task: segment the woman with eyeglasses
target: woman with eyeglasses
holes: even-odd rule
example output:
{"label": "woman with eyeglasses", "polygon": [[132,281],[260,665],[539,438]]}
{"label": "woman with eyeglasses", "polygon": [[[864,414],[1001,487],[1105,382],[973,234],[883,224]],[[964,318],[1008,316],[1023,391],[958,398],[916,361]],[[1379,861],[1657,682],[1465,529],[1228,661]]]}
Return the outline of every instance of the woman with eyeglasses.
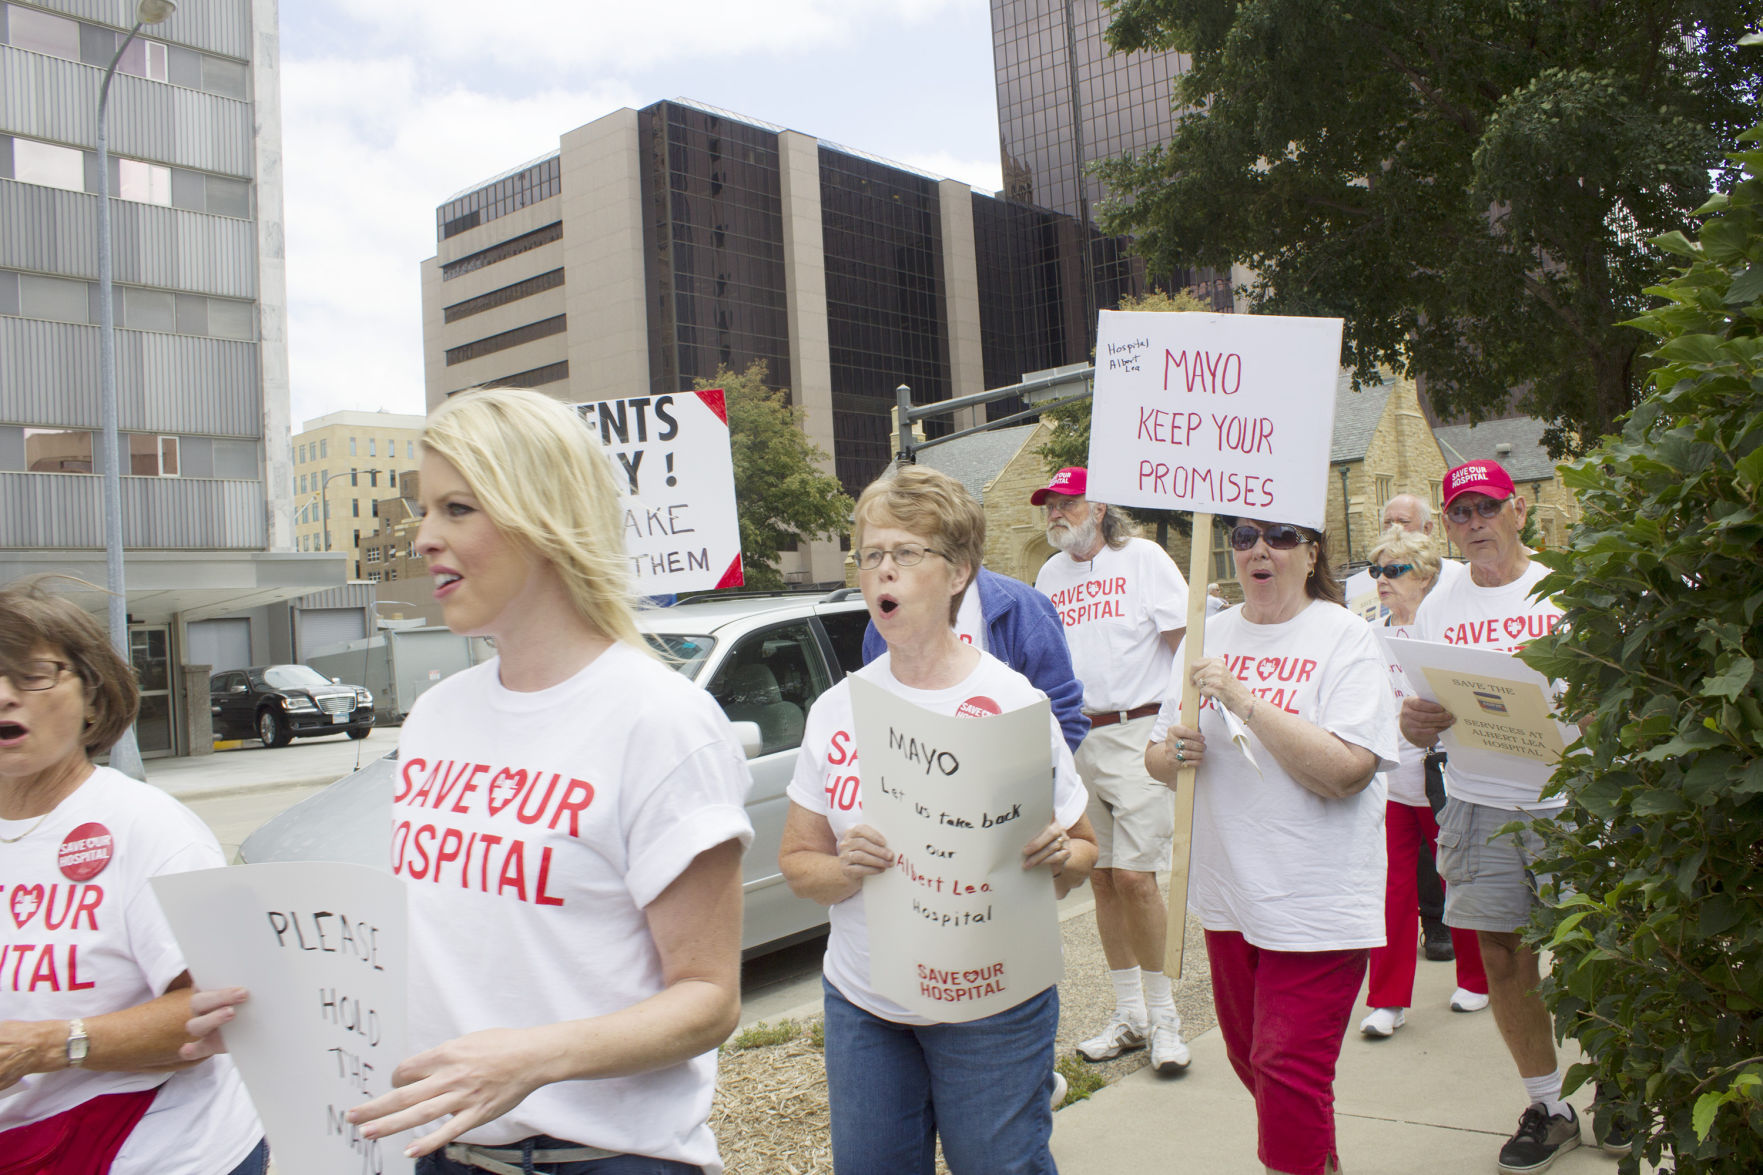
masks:
{"label": "woman with eyeglasses", "polygon": [[[850,685],[842,680],[813,703],[789,795],[791,801],[780,849],[780,868],[796,894],[830,906],[831,931],[824,962],[825,1048],[834,1169],[841,1175],[932,1175],[938,1134],[954,1174],[1039,1175],[1056,1171],[1049,1149],[1058,1001],[1055,987],[1027,994],[1011,1009],[963,1023],[938,1023],[882,997],[871,985],[863,883],[896,863],[895,850],[878,830],[863,822]],[[856,674],[934,713],[973,716],[1014,711],[1045,696],[1020,674],[956,636],[953,626],[964,591],[981,563],[986,522],[978,504],[956,480],[933,470],[911,467],[869,485],[856,504],[853,540],[861,590],[887,651]],[[1028,835],[1021,867],[1048,870],[1060,897],[1085,881],[1097,852],[1085,811],[1087,799],[1057,719],[1049,713],[1049,751],[1054,767],[1052,822]],[[1049,786],[1043,777],[1022,780],[1023,790]]]}
{"label": "woman with eyeglasses", "polygon": [[190,977],[149,883],[154,876],[225,865],[217,840],[195,815],[160,790],[94,763],[135,720],[140,696],[134,675],[94,620],[74,602],[30,581],[0,589],[0,911],[7,930],[0,937],[0,1173],[7,1175],[261,1175],[267,1159],[262,1126],[229,1058],[180,1063],[192,992]]}
{"label": "woman with eyeglasses", "polygon": [[[1385,893],[1385,945],[1370,952],[1367,1002],[1372,1011],[1360,1023],[1361,1034],[1374,1038],[1388,1038],[1405,1023],[1405,1011],[1411,1005],[1417,962],[1418,937],[1416,868],[1422,845],[1435,853],[1438,835],[1435,810],[1427,792],[1425,750],[1399,738],[1399,766],[1386,774],[1388,793],[1385,818],[1387,869]],[[1369,553],[1369,572],[1377,582],[1380,602],[1389,611],[1384,623],[1388,635],[1407,638],[1419,605],[1437,582],[1443,564],[1428,535],[1398,526],[1386,530]],[[1449,1002],[1453,1012],[1475,1012],[1488,1006],[1488,984],[1475,931],[1451,928],[1458,985]],[[1385,658],[1396,703],[1414,692],[1400,666]]]}
{"label": "woman with eyeglasses", "polygon": [[1397,765],[1396,713],[1381,650],[1369,626],[1345,609],[1322,532],[1278,521],[1226,517],[1225,523],[1244,602],[1207,620],[1204,651],[1190,672],[1202,701],[1197,719],[1181,714],[1179,664],[1146,751],[1146,769],[1172,787],[1184,766],[1197,769],[1188,903],[1204,925],[1216,1008],[1228,1058],[1257,1103],[1260,1160],[1269,1172],[1302,1175],[1339,1171],[1331,1082],[1369,950],[1383,944],[1385,770]]}

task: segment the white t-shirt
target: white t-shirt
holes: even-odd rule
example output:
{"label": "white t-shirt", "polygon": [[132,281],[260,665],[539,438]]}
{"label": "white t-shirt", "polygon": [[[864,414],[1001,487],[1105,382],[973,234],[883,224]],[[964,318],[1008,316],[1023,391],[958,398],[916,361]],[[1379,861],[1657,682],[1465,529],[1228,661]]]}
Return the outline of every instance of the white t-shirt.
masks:
{"label": "white t-shirt", "polygon": [[[1467,573],[1448,584],[1441,583],[1422,601],[1410,630],[1415,639],[1516,654],[1530,642],[1553,632],[1563,612],[1551,599],[1531,599],[1531,590],[1549,571],[1541,564],[1532,560],[1522,574],[1510,583],[1496,587],[1479,587]],[[1490,807],[1543,814],[1557,812],[1565,806],[1565,796],[1540,802],[1537,786],[1520,786],[1495,776],[1464,771],[1448,761],[1444,772],[1450,796]]]}
{"label": "white t-shirt", "polygon": [[1119,551],[1104,545],[1094,559],[1081,562],[1062,552],[1050,557],[1037,576],[1035,588],[1051,599],[1064,627],[1075,672],[1084,684],[1084,708],[1087,712],[1124,711],[1160,701],[1175,660],[1161,633],[1186,627],[1187,584],[1167,552],[1148,540],[1131,537]]}
{"label": "white t-shirt", "polygon": [[[6,871],[1,879],[0,1020],[57,1020],[89,1017],[133,1007],[161,996],[187,967],[148,881],[155,876],[225,866],[216,838],[196,816],[165,793],[104,766],[100,767],[44,820],[0,821],[0,836],[23,838],[0,848]],[[158,1093],[110,1166],[111,1175],[221,1175],[239,1164],[264,1134],[253,1106],[229,1058],[219,1057],[177,1073],[65,1070],[28,1076],[0,1095],[0,1132],[41,1120],[103,1095],[158,1089]]]}
{"label": "white t-shirt", "polygon": [[[1382,773],[1397,765],[1397,717],[1382,652],[1370,627],[1342,607],[1315,600],[1294,618],[1276,625],[1254,624],[1235,607],[1206,623],[1205,656],[1222,658],[1264,706],[1278,707],[1375,754],[1378,773],[1366,787],[1346,799],[1325,799],[1294,782],[1250,727],[1248,738],[1259,772],[1233,744],[1220,710],[1211,700],[1202,706],[1200,730],[1207,741],[1207,755],[1197,774],[1188,903],[1207,929],[1239,932],[1256,948],[1287,951],[1350,949],[1384,946],[1384,898],[1386,886],[1385,789]],[[1181,684],[1174,676],[1150,739],[1159,742],[1180,711]]]}
{"label": "white t-shirt", "polygon": [[[1431,807],[1425,791],[1424,759],[1427,750],[1416,746],[1398,734],[1397,743],[1399,754],[1398,766],[1385,773],[1389,801],[1413,807]],[[1400,664],[1392,658],[1386,658],[1390,682],[1398,712],[1398,733],[1401,699],[1416,694]],[[1387,625],[1381,629],[1384,635],[1405,639],[1412,639],[1412,632],[1409,626]]]}
{"label": "white t-shirt", "polygon": [[[499,683],[497,659],[454,674],[423,695],[402,729],[393,811],[392,870],[406,880],[409,904],[411,973],[408,1047],[413,1054],[464,1034],[493,1027],[526,1027],[606,1015],[663,991],[662,965],[643,912],[703,851],[733,839],[748,845],[753,834],[743,806],[752,781],[731,727],[711,696],[671,669],[627,645],[615,644],[572,678],[545,690],[515,693]],[[538,1134],[722,1170],[707,1121],[715,1073],[714,1051],[681,1064],[630,1076],[556,1083],[541,1087],[500,1119],[461,1135],[464,1141],[497,1146]]]}
{"label": "white t-shirt", "polygon": [[[863,820],[858,757],[849,682],[842,680],[818,698],[810,709],[799,758],[787,794],[791,801],[826,819],[836,839]],[[994,713],[1009,713],[1046,696],[1026,678],[983,652],[976,669],[957,685],[942,690],[920,690],[902,684],[891,674],[891,653],[885,653],[856,674],[925,709],[942,715],[972,714],[974,707],[962,708],[971,700]],[[902,1008],[871,990],[864,894],[861,890],[829,908],[831,931],[824,961],[825,978],[849,1001],[878,1017],[899,1023],[922,1025],[938,1023]],[[1073,825],[1084,812],[1088,800],[1057,718],[1049,717],[1049,745],[1055,767],[1054,818],[1063,828]]]}

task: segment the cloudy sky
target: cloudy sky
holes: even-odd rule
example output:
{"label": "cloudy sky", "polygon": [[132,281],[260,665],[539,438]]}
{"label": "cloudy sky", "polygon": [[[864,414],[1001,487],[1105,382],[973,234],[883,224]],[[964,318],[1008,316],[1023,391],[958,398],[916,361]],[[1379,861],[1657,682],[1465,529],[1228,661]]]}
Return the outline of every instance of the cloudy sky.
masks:
{"label": "cloudy sky", "polygon": [[647,0],[295,0],[281,5],[285,179],[293,422],[296,432],[310,419],[345,407],[419,413],[424,410],[418,264],[435,253],[434,208],[454,193],[555,148],[562,133],[624,106],[640,108],[663,98],[688,97],[994,190],[1000,185],[988,4],[983,0]]}

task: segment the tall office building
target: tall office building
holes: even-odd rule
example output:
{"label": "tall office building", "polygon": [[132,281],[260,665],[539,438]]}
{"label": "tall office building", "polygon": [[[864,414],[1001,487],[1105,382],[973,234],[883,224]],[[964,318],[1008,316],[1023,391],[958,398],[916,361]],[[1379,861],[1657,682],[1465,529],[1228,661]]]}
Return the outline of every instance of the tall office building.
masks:
{"label": "tall office building", "polygon": [[[994,58],[999,111],[1000,151],[1007,198],[1056,210],[1090,226],[1108,192],[1088,168],[1094,162],[1143,151],[1166,141],[1174,129],[1175,82],[1189,67],[1188,55],[1177,52],[1111,54],[1104,35],[1112,18],[1098,0],[991,0]],[[1229,274],[1191,268],[1163,278],[1158,283],[1191,290],[1223,311],[1233,309]],[[1098,257],[1093,264],[1101,270],[1111,259]]]}
{"label": "tall office building", "polygon": [[385,576],[369,540],[381,529],[376,521],[380,500],[397,496],[400,475],[415,470],[424,416],[378,412],[344,410],[311,420],[292,438],[294,462],[290,485],[294,495],[295,548],[302,551],[341,551],[349,557],[351,579],[380,582]]}
{"label": "tall office building", "polygon": [[[459,194],[437,209],[437,255],[422,264],[427,399],[431,407],[458,390],[493,383],[536,387],[563,399],[586,400],[680,391],[724,365],[739,371],[758,358],[805,412],[808,434],[830,455],[841,482],[854,493],[885,468],[895,446],[889,418],[900,383],[922,404],[1016,383],[1025,372],[1088,360],[1096,305],[1115,305],[1137,278],[1122,246],[1062,214],[977,193],[970,186],[784,128],[682,99],[615,112],[563,135],[558,150]],[[835,550],[786,557],[785,575],[816,582],[842,578]],[[1084,253],[1117,261],[1087,283]]]}
{"label": "tall office building", "polygon": [[[228,666],[289,658],[298,636],[286,601],[345,580],[343,558],[295,554],[292,546],[276,0],[205,0],[187,4],[127,47],[111,88],[108,113],[123,537],[131,645],[144,690],[138,740],[146,756],[206,746],[206,675],[185,666]],[[47,571],[105,584],[100,416],[96,121],[101,77],[125,35],[133,4],[112,0],[35,0],[0,4],[0,314],[0,582]],[[104,595],[90,590],[78,598],[102,616]]]}

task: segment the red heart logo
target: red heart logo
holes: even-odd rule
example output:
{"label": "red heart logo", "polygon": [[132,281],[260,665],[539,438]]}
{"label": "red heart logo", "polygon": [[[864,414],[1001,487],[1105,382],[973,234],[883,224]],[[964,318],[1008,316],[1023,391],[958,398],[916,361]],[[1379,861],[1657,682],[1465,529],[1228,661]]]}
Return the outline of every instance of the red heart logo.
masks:
{"label": "red heart logo", "polygon": [[1522,616],[1507,617],[1502,623],[1508,638],[1517,639],[1524,636],[1526,627],[1526,619]]}
{"label": "red heart logo", "polygon": [[21,928],[32,919],[42,905],[45,892],[41,884],[31,886],[14,886],[10,904],[12,916],[16,926]]}
{"label": "red heart logo", "polygon": [[1256,672],[1263,681],[1270,679],[1280,669],[1281,661],[1280,657],[1265,657],[1258,660],[1256,666]]}
{"label": "red heart logo", "polygon": [[526,788],[528,777],[525,769],[513,770],[504,768],[498,771],[490,785],[487,805],[489,813],[493,816],[497,815],[516,800]]}

